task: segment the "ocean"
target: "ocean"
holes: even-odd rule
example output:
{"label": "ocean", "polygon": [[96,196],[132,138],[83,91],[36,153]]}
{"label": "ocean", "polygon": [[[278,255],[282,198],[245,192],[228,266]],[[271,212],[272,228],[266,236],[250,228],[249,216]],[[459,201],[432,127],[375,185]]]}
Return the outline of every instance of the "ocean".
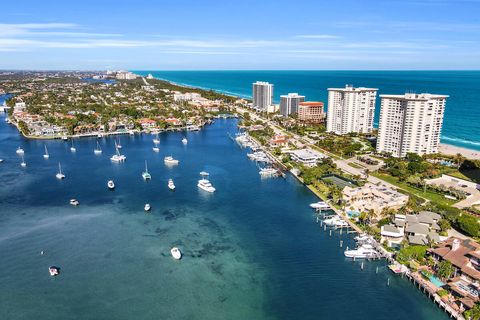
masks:
{"label": "ocean", "polygon": [[[274,84],[274,99],[278,104],[280,95],[295,92],[306,96],[306,100],[318,100],[327,103],[327,87],[343,87],[347,84],[358,86],[378,88],[378,94],[402,94],[406,92],[441,94],[449,95],[447,103],[441,139],[443,143],[476,150],[480,150],[480,127],[477,123],[480,119],[480,71],[153,71],[133,71],[144,76],[150,73],[155,77],[178,83],[217,91],[247,98],[251,98],[252,83],[258,80],[267,81]],[[375,123],[377,127],[381,100],[377,98]]]}
{"label": "ocean", "polygon": [[[109,159],[114,152],[115,137],[98,139],[104,154],[94,155],[97,138],[75,139],[76,153],[70,152],[70,142],[26,140],[0,115],[0,157],[5,160],[0,166],[0,319],[21,320],[92,319],[153,319],[383,319],[398,320],[421,319],[445,319],[449,318],[409,281],[391,273],[383,261],[364,262],[363,271],[360,261],[345,259],[343,249],[354,246],[352,235],[325,232],[320,228],[308,204],[317,200],[311,192],[290,175],[285,179],[261,179],[256,164],[245,157],[248,151],[241,148],[227,136],[237,131],[237,119],[220,120],[198,132],[160,134],[160,153],[153,153],[152,135],[121,136],[122,153],[128,157],[124,164],[113,164]],[[198,189],[196,185],[201,170],[209,171],[211,183],[218,189],[213,195]],[[162,159],[169,154],[180,160],[179,166],[166,167]],[[185,253],[181,261],[172,260],[170,250],[175,245]],[[16,150],[20,145],[25,151],[26,168],[22,168]],[[144,181],[141,176],[147,159],[152,181]],[[47,273],[50,265],[60,266],[61,274],[54,278]],[[66,176],[65,180],[55,179],[59,161]],[[168,178],[173,178],[177,189],[173,192],[167,188]],[[110,178],[116,182],[116,190],[109,191],[106,185]],[[68,205],[71,198],[80,200],[78,208]],[[146,215],[143,208],[148,201],[153,210]],[[50,159],[43,159],[44,145],[48,147]],[[189,145],[180,143],[185,134]]]}

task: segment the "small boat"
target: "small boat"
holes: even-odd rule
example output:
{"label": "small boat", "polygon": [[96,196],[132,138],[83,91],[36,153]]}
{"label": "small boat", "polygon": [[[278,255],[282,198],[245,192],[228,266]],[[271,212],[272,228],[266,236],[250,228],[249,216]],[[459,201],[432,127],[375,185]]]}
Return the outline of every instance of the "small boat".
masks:
{"label": "small boat", "polygon": [[318,201],[320,202],[312,203],[311,202],[310,207],[314,209],[328,209],[330,208],[328,204],[327,203],[323,201]]}
{"label": "small boat", "polygon": [[148,212],[149,210],[150,212],[151,208],[150,204],[146,203],[148,204],[145,204],[144,209],[144,211]]}
{"label": "small boat", "polygon": [[327,225],[328,226],[336,226],[341,219],[340,217],[335,215],[335,216],[332,217],[328,219],[323,220],[323,224]]}
{"label": "small boat", "polygon": [[184,145],[188,144],[188,141],[186,137],[185,136],[182,140],[182,142]]}
{"label": "small boat", "polygon": [[26,167],[27,165],[24,159],[23,154],[22,154],[21,158],[22,156],[22,161],[20,165],[23,167]]}
{"label": "small boat", "polygon": [[20,147],[18,147],[16,151],[17,154],[19,155],[23,155],[24,154],[24,150]]}
{"label": "small boat", "polygon": [[49,268],[49,272],[51,276],[56,276],[60,274],[60,268],[55,266],[50,266]]}
{"label": "small boat", "polygon": [[168,181],[168,188],[171,190],[175,190],[175,186],[173,181],[174,180],[170,179]]}
{"label": "small boat", "polygon": [[4,159],[0,159],[0,163],[3,163],[4,161]]}
{"label": "small boat", "polygon": [[97,138],[102,138],[103,137],[101,133],[99,133],[98,135],[97,133]]}
{"label": "small boat", "polygon": [[117,144],[116,146],[116,154],[115,154],[110,158],[112,162],[120,163],[125,161],[126,160],[126,156],[120,154]]}
{"label": "small boat", "polygon": [[155,138],[153,139],[153,143],[157,145],[158,144],[160,143],[160,139],[159,138],[158,133],[157,133]]}
{"label": "small boat", "polygon": [[61,165],[59,162],[59,170],[57,174],[56,173],[56,178],[61,180],[65,178],[65,176],[62,172]]}
{"label": "small boat", "polygon": [[154,142],[154,147],[152,148],[154,152],[159,152],[160,150],[158,146],[158,145],[159,144]]}
{"label": "small boat", "polygon": [[277,176],[278,174],[278,170],[273,168],[261,168],[259,172],[259,174],[263,177],[270,177]]}
{"label": "small boat", "polygon": [[94,154],[98,155],[101,154],[102,154],[102,150],[100,146],[98,141],[97,140],[97,145],[95,149],[94,150]]}
{"label": "small boat", "polygon": [[49,159],[49,155],[48,150],[46,145],[44,145],[45,150],[45,154],[43,156],[44,159]]}
{"label": "small boat", "polygon": [[73,139],[72,138],[72,143],[70,148],[71,152],[76,152],[76,149],[74,145]]}
{"label": "small boat", "polygon": [[358,242],[367,242],[371,240],[371,237],[367,234],[363,233],[365,234],[359,234],[358,236],[354,237],[354,240]]}
{"label": "small boat", "polygon": [[180,250],[176,247],[173,247],[171,250],[171,254],[174,259],[179,260],[182,258],[182,254]]}
{"label": "small boat", "polygon": [[113,180],[109,180],[107,183],[108,190],[109,189],[111,190],[115,189],[115,185]]}
{"label": "small boat", "polygon": [[64,141],[68,141],[68,137],[66,136],[62,136],[62,140]]}
{"label": "small boat", "polygon": [[350,250],[346,250],[344,253],[345,256],[351,258],[360,258],[358,259],[374,258],[378,256],[380,254],[375,250],[374,250],[373,246],[369,245],[370,244],[365,244],[356,249]]}
{"label": "small boat", "polygon": [[197,186],[203,190],[211,193],[215,192],[216,189],[215,189],[207,178],[210,175],[206,172],[203,171],[199,173],[202,177],[203,178],[199,180]]}
{"label": "small boat", "polygon": [[174,159],[172,156],[168,156],[164,158],[164,163],[168,165],[177,165],[179,162],[179,160]]}
{"label": "small boat", "polygon": [[79,201],[76,199],[71,199],[70,201],[70,205],[74,206],[78,206],[79,205]]}
{"label": "small boat", "polygon": [[144,180],[148,180],[151,179],[151,175],[148,171],[147,162],[145,159],[145,170],[142,174],[142,176]]}
{"label": "small boat", "polygon": [[118,143],[116,142],[115,141],[116,147],[116,148],[121,149],[122,147],[122,145],[120,143],[120,139],[118,139]]}

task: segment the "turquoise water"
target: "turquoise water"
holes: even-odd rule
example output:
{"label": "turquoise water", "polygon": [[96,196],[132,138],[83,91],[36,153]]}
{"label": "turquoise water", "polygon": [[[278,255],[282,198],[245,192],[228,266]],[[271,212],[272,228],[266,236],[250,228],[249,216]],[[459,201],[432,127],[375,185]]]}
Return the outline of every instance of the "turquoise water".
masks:
{"label": "turquoise water", "polygon": [[[246,97],[251,97],[251,84],[257,80],[268,81],[274,84],[274,97],[277,103],[281,94],[296,92],[306,96],[306,99],[327,102],[327,87],[343,87],[347,84],[369,87],[379,88],[379,94],[402,94],[406,92],[445,94],[451,96],[447,101],[444,124],[441,139],[443,143],[480,150],[480,127],[477,123],[480,117],[480,71],[134,71],[144,75],[151,73],[156,77],[178,83],[217,90],[226,93]],[[375,125],[378,121],[380,102],[378,98]]]}
{"label": "turquoise water", "polygon": [[[153,153],[152,135],[121,136],[121,142],[127,161],[123,164],[112,164],[108,158],[114,153],[114,138],[100,139],[103,155],[94,156],[95,137],[76,140],[77,153],[70,153],[70,144],[62,141],[26,141],[0,116],[0,158],[6,159],[0,166],[0,319],[34,319],[38,320],[77,319],[314,319],[447,319],[446,315],[409,282],[388,272],[385,262],[365,262],[364,271],[360,267],[361,262],[345,259],[338,242],[344,240],[344,247],[355,245],[350,236],[321,231],[308,204],[317,200],[307,189],[290,176],[285,179],[261,179],[255,163],[248,160],[246,153],[227,137],[227,133],[236,133],[236,120],[219,120],[201,132],[187,132],[189,143],[185,146],[181,143],[182,133],[161,134],[160,154]],[[197,188],[196,183],[202,170],[208,171],[217,192],[208,195]],[[177,245],[185,255],[181,261],[172,260],[169,249]],[[26,168],[21,168],[15,150],[19,145],[25,149]],[[177,167],[166,167],[162,161],[167,154],[181,160]],[[53,279],[48,273],[49,265],[61,266],[61,275]],[[143,181],[144,160],[148,160],[152,181]],[[67,179],[60,181],[54,177],[60,160]],[[106,182],[113,178],[117,186],[115,191],[107,191]],[[173,178],[177,188],[173,193],[167,187],[167,178]],[[43,159],[44,142],[49,146],[50,160]],[[81,206],[73,207],[68,204],[70,198],[78,198]],[[151,213],[145,214],[142,207],[148,202],[152,205]]]}

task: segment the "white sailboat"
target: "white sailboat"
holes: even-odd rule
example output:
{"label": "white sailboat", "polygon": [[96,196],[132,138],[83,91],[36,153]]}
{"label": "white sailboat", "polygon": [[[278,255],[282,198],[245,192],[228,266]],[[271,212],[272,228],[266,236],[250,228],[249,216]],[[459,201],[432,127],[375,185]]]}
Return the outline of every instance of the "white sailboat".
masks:
{"label": "white sailboat", "polygon": [[172,179],[169,179],[168,182],[168,188],[171,190],[175,190],[175,185]]}
{"label": "white sailboat", "polygon": [[202,177],[203,178],[199,180],[197,186],[203,190],[211,193],[215,192],[216,189],[215,189],[207,178],[208,178],[209,174],[206,172],[203,171],[199,173]]}
{"label": "white sailboat", "polygon": [[23,153],[21,156],[22,160],[21,164],[19,164],[23,167],[26,167],[27,165],[24,159]]}
{"label": "white sailboat", "polygon": [[126,160],[126,156],[120,154],[117,144],[115,143],[116,150],[116,154],[115,154],[110,158],[112,162],[120,163],[125,161]]}
{"label": "white sailboat", "polygon": [[145,170],[142,174],[142,176],[144,180],[148,180],[151,179],[151,175],[148,171],[147,162],[145,159]]}
{"label": "white sailboat", "polygon": [[155,144],[159,144],[160,142],[160,140],[157,132],[155,139],[154,137],[153,142]]}
{"label": "white sailboat", "polygon": [[46,144],[44,146],[45,150],[45,154],[43,156],[44,159],[49,159],[49,155],[48,150]]}
{"label": "white sailboat", "polygon": [[71,147],[70,148],[71,152],[76,152],[76,149],[74,145],[73,138],[72,140]]}
{"label": "white sailboat", "polygon": [[97,145],[95,149],[94,150],[94,154],[98,155],[101,154],[102,154],[102,150],[100,146],[98,141],[97,140]]}
{"label": "white sailboat", "polygon": [[122,146],[120,142],[120,138],[118,138],[118,142],[117,144],[117,139],[115,143],[117,148],[120,149],[122,148]]}
{"label": "white sailboat", "polygon": [[158,146],[158,142],[154,142],[154,147],[152,148],[154,152],[159,152],[160,150]]}
{"label": "white sailboat", "polygon": [[186,137],[185,136],[182,140],[182,142],[184,145],[188,144],[188,141]]}
{"label": "white sailboat", "polygon": [[16,151],[17,154],[19,155],[23,155],[24,154],[24,150],[20,147],[18,147]]}
{"label": "white sailboat", "polygon": [[59,170],[57,174],[56,173],[56,178],[61,180],[65,178],[65,176],[62,172],[61,165],[59,161]]}

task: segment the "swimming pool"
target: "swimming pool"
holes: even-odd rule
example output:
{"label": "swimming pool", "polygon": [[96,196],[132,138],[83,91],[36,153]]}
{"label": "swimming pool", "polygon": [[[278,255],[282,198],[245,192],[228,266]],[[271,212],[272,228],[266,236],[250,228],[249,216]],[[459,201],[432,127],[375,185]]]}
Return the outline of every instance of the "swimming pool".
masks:
{"label": "swimming pool", "polygon": [[430,282],[434,284],[436,286],[440,288],[441,287],[445,285],[445,283],[443,283],[440,279],[433,275],[429,276],[429,278]]}

